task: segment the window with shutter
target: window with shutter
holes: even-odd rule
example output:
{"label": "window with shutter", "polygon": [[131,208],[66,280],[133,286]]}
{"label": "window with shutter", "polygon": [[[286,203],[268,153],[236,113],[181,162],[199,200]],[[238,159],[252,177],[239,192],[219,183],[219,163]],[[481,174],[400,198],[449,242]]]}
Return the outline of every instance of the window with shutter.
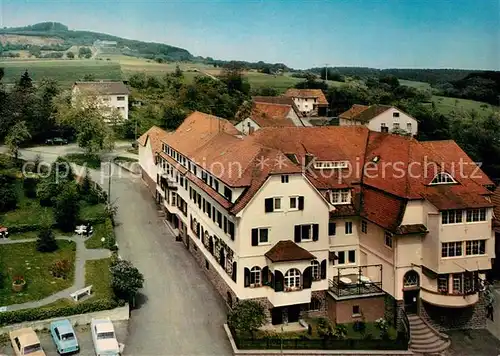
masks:
{"label": "window with shutter", "polygon": [[280,292],[284,290],[284,279],[283,274],[279,271],[275,271],[274,282],[274,288],[276,292]]}
{"label": "window with shutter", "polygon": [[258,230],[259,229],[256,228],[252,229],[252,246],[257,246],[258,244],[259,235]]}
{"label": "window with shutter", "polygon": [[328,232],[329,236],[335,236],[336,234],[336,223],[334,222],[329,222],[328,228]]}
{"label": "window with shutter", "polygon": [[326,279],[327,275],[327,261],[326,259],[321,261],[320,269],[321,279]]}
{"label": "window with shutter", "polygon": [[304,198],[303,196],[299,196],[298,199],[298,209],[300,210],[304,210]]}
{"label": "window with shutter", "polygon": [[247,268],[245,268],[244,271],[244,287],[249,287],[250,283],[250,270]]}
{"label": "window with shutter", "polygon": [[319,237],[319,224],[314,224],[312,225],[313,229],[313,241],[318,241]]}
{"label": "window with shutter", "polygon": [[300,243],[301,241],[301,227],[300,225],[296,225],[294,228],[294,240],[296,243]]}
{"label": "window with shutter", "polygon": [[237,263],[235,260],[232,265],[232,275],[231,277],[232,279],[236,284],[237,280]]}
{"label": "window with shutter", "polygon": [[236,239],[235,238],[235,226],[233,222],[229,222],[229,234],[232,240]]}
{"label": "window with shutter", "polygon": [[265,211],[266,213],[273,212],[274,203],[273,198],[266,198],[265,201]]}

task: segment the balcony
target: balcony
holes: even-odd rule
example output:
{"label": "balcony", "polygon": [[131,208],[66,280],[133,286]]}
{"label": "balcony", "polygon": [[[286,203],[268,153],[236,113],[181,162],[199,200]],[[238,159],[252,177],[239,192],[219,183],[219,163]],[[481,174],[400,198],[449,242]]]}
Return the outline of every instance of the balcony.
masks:
{"label": "balcony", "polygon": [[421,287],[420,291],[420,295],[421,299],[430,304],[442,307],[454,308],[452,307],[461,308],[471,306],[477,303],[479,299],[479,294],[476,290],[468,293],[458,294],[449,294],[445,292],[441,292],[433,291],[429,289]]}
{"label": "balcony", "polygon": [[[382,265],[370,265],[355,267],[338,268],[337,276],[334,276],[333,279],[329,280],[329,292],[333,295],[335,299],[348,299],[363,296],[371,296],[384,295],[385,293],[382,288]],[[353,273],[353,269],[357,269],[357,273]]]}
{"label": "balcony", "polygon": [[177,190],[176,182],[169,177],[165,174],[162,174],[160,178],[160,182],[159,184],[161,188],[163,191],[168,190]]}
{"label": "balcony", "polygon": [[311,303],[311,288],[306,289],[301,289],[289,291],[278,292],[274,292],[270,293],[268,298],[275,308],[276,307],[290,305]]}

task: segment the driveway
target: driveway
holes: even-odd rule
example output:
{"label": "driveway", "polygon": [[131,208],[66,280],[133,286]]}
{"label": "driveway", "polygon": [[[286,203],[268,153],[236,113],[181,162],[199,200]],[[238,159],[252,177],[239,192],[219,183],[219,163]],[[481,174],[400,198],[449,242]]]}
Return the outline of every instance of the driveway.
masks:
{"label": "driveway", "polygon": [[[176,241],[159,216],[153,198],[140,179],[113,165],[111,193],[111,200],[116,202],[118,209],[116,234],[121,257],[130,260],[144,274],[145,284],[138,301],[137,309],[132,311],[124,355],[233,355],[222,325],[226,320],[226,309],[223,302],[183,244]],[[51,151],[57,147],[22,150],[22,158],[31,159],[38,153],[47,161],[52,161],[61,153]],[[91,171],[93,178],[107,188],[108,184],[106,176],[108,166],[104,165],[102,174],[98,171]],[[76,149],[66,145],[64,151]]]}

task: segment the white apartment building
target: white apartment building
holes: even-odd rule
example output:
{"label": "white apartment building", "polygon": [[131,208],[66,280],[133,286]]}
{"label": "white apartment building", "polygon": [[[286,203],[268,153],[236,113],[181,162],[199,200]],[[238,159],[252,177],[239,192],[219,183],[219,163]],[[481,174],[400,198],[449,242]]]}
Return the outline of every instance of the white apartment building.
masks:
{"label": "white apartment building", "polygon": [[[471,179],[477,167],[453,141],[421,142],[397,135],[387,135],[371,131],[364,126],[342,127],[296,127],[262,128],[250,136],[244,136],[226,120],[195,111],[174,133],[159,136],[161,150],[156,156],[157,176],[144,179],[149,185],[156,184],[155,191],[177,236],[193,254],[230,307],[238,300],[253,299],[264,305],[273,324],[296,321],[305,316],[324,315],[340,324],[360,320],[372,321],[387,315],[387,298],[394,300],[395,318],[400,315],[399,309],[418,316],[442,329],[485,325],[484,310],[481,303],[480,283],[494,256],[491,192],[487,188],[493,183],[480,171]],[[452,166],[460,160],[468,162],[464,176],[454,176]],[[150,159],[140,155],[140,163],[145,171]],[[144,148],[152,135],[147,133],[139,141]],[[412,162],[422,162],[425,158],[430,166],[417,168]],[[392,168],[401,161],[401,169],[412,174],[404,174]],[[367,163],[372,168],[369,175],[362,169]]]}
{"label": "white apartment building", "polygon": [[130,92],[126,85],[121,81],[95,81],[91,82],[75,82],[72,91],[73,100],[80,95],[84,94],[96,95],[100,101],[103,108],[107,109],[116,109],[120,113],[124,120],[128,120],[129,109],[128,101]]}
{"label": "white apartment building", "polygon": [[309,117],[326,116],[329,103],[328,102],[322,90],[320,89],[288,89],[284,95],[293,99],[295,104],[299,110],[304,116]]}
{"label": "white apartment building", "polygon": [[418,133],[418,121],[414,118],[405,113],[399,109],[391,106],[381,105],[374,105],[368,106],[355,104],[347,111],[339,115],[339,126],[365,125],[372,131],[385,132],[405,132],[411,136],[416,136]]}

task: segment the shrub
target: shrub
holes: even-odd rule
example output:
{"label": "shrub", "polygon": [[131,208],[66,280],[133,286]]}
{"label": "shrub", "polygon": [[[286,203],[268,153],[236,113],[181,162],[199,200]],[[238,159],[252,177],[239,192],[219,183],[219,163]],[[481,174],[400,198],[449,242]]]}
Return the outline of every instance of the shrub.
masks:
{"label": "shrub", "polygon": [[144,279],[143,275],[139,271],[130,261],[124,260],[118,260],[111,265],[110,270],[112,277],[111,284],[113,289],[118,297],[129,300],[133,300],[139,289],[143,287]]}
{"label": "shrub", "polygon": [[230,312],[228,316],[228,322],[229,326],[241,332],[247,332],[253,334],[253,332],[263,325],[264,325],[266,318],[263,305],[255,301],[245,300],[238,303]]}
{"label": "shrub", "polygon": [[76,186],[73,182],[67,182],[63,187],[63,189],[57,198],[54,211],[54,216],[58,226],[60,229],[66,232],[69,232],[73,230],[76,224],[78,218],[79,210],[78,194]]}
{"label": "shrub", "polygon": [[37,194],[37,189],[38,179],[34,177],[25,177],[23,181],[23,187],[25,196],[31,199],[32,199],[36,198]]}
{"label": "shrub", "polygon": [[58,246],[54,236],[53,231],[49,228],[44,228],[38,233],[38,237],[36,243],[36,249],[40,252],[52,252],[57,250]]}
{"label": "shrub", "polygon": [[322,338],[327,338],[333,335],[333,328],[331,323],[329,319],[323,318],[319,318],[317,324],[317,329],[318,335]]}
{"label": "shrub", "polygon": [[384,338],[388,338],[389,334],[388,333],[389,327],[389,323],[384,318],[380,318],[375,321],[375,325],[380,331],[381,336],[384,340]]}
{"label": "shrub", "polygon": [[343,324],[337,324],[334,330],[333,331],[333,337],[337,339],[345,339],[347,336],[347,331],[348,333],[347,327]]}
{"label": "shrub", "polygon": [[66,279],[71,271],[72,269],[72,265],[70,261],[68,260],[57,260],[51,265],[50,270],[51,273],[54,277],[59,278]]}
{"label": "shrub", "polygon": [[366,323],[363,321],[355,321],[353,325],[353,330],[362,334],[364,334],[366,330]]}
{"label": "shrub", "polygon": [[102,300],[88,301],[74,305],[62,307],[50,306],[29,309],[25,309],[0,313],[0,326],[2,326],[29,321],[41,320],[58,317],[63,317],[100,311],[112,309],[123,305],[112,299],[100,299]]}
{"label": "shrub", "polygon": [[103,247],[113,251],[117,250],[116,241],[115,235],[111,219],[107,218],[105,222],[104,231],[103,237],[105,238],[103,245]]}
{"label": "shrub", "polygon": [[18,197],[16,190],[15,182],[15,178],[9,175],[1,173],[0,176],[0,212],[4,212],[15,209],[17,205]]}

